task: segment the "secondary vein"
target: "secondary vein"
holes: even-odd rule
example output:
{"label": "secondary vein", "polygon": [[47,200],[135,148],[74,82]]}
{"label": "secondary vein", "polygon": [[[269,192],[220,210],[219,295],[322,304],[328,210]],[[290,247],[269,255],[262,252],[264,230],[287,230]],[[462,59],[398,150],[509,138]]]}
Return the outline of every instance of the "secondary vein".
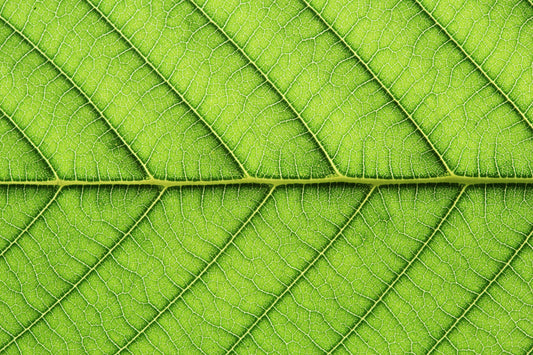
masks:
{"label": "secondary vein", "polygon": [[163,188],[157,196],[147,208],[144,212],[123,236],[91,267],[60,297],[34,320],[29,325],[25,327],[0,349],[0,354],[18,339],[38,323],[57,306],[76,289],[78,289],[79,285],[91,275],[114,251],[132,232],[149,213],[152,209],[161,199],[161,198],[167,189]]}
{"label": "secondary vein", "polygon": [[124,138],[111,123],[104,113],[96,104],[88,94],[57,64],[53,60],[50,56],[28,37],[20,30],[13,25],[0,14],[0,19],[14,32],[18,35],[33,48],[49,63],[70,83],[95,110],[113,133],[126,148],[143,170],[147,177],[151,178],[153,177],[151,173],[144,162],[130,146],[125,140]]}
{"label": "secondary vein", "polygon": [[368,63],[364,61],[355,49],[346,41],[345,37],[340,35],[336,29],[326,21],[324,17],[306,0],[301,0],[304,5],[312,12],[327,29],[337,37],[340,41],[353,55],[363,66],[365,69],[380,86],[390,98],[410,121],[436,155],[446,171],[451,175],[454,175],[453,170],[448,165],[443,156],[436,148],[433,143],[422,129],[418,123],[407,110],[403,105],[400,100],[397,99],[391,91],[381,80],[377,75],[370,67]]}
{"label": "secondary vein", "polygon": [[333,353],[338,347],[342,345],[351,334],[353,334],[372,312],[378,304],[382,302],[387,294],[392,290],[397,283],[407,272],[414,263],[415,261],[419,260],[420,255],[421,255],[433,238],[440,230],[445,221],[446,221],[451,213],[456,207],[459,201],[467,188],[466,184],[460,191],[449,208],[446,213],[441,219],[431,234],[419,248],[414,256],[381,294],[359,319],[351,329],[328,351],[328,354]]}
{"label": "secondary vein", "polygon": [[338,239],[353,220],[359,214],[363,207],[370,198],[377,187],[372,187],[363,200],[354,211],[344,224],[326,246],[321,249],[317,254],[289,285],[285,288],[281,294],[277,296],[255,320],[253,324],[247,327],[246,331],[239,337],[227,351],[226,354],[232,353],[240,343],[259,323],[277,304],[304,276],[316,263],[320,259],[325,256],[325,254]]}
{"label": "secondary vein", "polygon": [[290,110],[301,122],[307,131],[311,136],[313,140],[328,162],[330,166],[336,174],[340,176],[342,175],[330,155],[316,135],[310,128],[306,121],[302,117],[300,112],[296,110],[296,109],[288,99],[275,84],[270,78],[248,54],[243,47],[239,46],[233,38],[229,36],[226,32],[201,6],[197,5],[194,0],[189,0],[217,30],[225,36],[228,40],[243,56],[253,67],[255,70],[281,98]]}
{"label": "secondary vein", "polygon": [[145,333],[147,329],[159,319],[161,315],[168,311],[178,300],[182,299],[183,295],[191,289],[194,284],[201,279],[204,274],[214,265],[216,265],[217,261],[234,242],[236,237],[241,234],[245,227],[250,223],[254,216],[258,214],[261,209],[273,194],[275,187],[272,187],[262,200],[248,217],[241,225],[241,226],[229,239],[210,262],[203,268],[193,280],[189,282],[185,288],[184,288],[154,317],[140,330],[122,347],[115,354],[119,354],[138,338],[141,334]]}

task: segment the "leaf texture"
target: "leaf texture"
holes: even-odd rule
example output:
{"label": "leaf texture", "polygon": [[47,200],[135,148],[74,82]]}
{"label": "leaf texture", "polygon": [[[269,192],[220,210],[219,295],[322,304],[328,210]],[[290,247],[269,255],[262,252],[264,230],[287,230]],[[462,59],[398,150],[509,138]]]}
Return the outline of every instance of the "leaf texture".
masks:
{"label": "leaf texture", "polygon": [[533,350],[533,3],[529,0],[437,0],[271,0],[249,1],[189,0],[23,0],[0,0],[0,327],[0,354],[186,354],[443,353],[531,354]]}

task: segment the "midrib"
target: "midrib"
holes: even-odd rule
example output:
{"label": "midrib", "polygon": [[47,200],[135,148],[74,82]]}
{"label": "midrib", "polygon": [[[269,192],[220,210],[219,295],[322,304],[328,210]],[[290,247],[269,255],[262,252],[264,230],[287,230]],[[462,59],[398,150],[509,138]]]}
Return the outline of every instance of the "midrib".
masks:
{"label": "midrib", "polygon": [[321,178],[299,179],[282,179],[250,177],[231,179],[210,180],[196,181],[177,181],[156,179],[136,180],[83,181],[56,179],[52,180],[34,181],[8,181],[0,182],[0,185],[59,186],[63,187],[70,186],[94,186],[117,185],[130,185],[134,186],[143,185],[159,186],[164,187],[197,186],[229,185],[244,184],[259,184],[275,186],[335,183],[362,184],[375,186],[388,185],[425,184],[443,183],[467,185],[488,184],[533,184],[533,177],[474,177],[451,175],[438,177],[397,179],[335,176]]}

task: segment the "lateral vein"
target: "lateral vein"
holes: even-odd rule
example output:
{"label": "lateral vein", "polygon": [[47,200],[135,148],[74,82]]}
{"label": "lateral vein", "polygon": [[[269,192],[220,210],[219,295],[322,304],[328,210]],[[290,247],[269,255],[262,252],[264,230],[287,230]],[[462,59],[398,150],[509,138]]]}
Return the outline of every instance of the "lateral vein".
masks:
{"label": "lateral vein", "polygon": [[416,253],[407,264],[381,294],[378,299],[373,302],[372,304],[349,331],[326,353],[330,354],[333,353],[337,348],[343,344],[350,335],[354,333],[361,324],[365,321],[369,314],[371,314],[375,307],[383,301],[385,297],[394,287],[397,283],[407,272],[414,263],[418,260],[420,256],[432,240],[435,235],[439,232],[443,224],[448,218],[452,211],[456,208],[457,204],[466,190],[467,186],[465,184],[462,188],[447,211],[426,241],[421,245]]}
{"label": "lateral vein", "polygon": [[422,129],[418,123],[407,110],[403,105],[400,100],[396,99],[396,98],[391,91],[381,80],[377,75],[370,67],[368,63],[364,61],[358,53],[334,27],[328,23],[320,13],[306,0],[301,0],[304,4],[319,20],[328,30],[332,32],[363,66],[365,69],[380,86],[390,98],[410,121],[426,142],[437,156],[444,168],[451,176],[455,175],[452,169],[448,165],[441,153],[436,148],[428,136]]}

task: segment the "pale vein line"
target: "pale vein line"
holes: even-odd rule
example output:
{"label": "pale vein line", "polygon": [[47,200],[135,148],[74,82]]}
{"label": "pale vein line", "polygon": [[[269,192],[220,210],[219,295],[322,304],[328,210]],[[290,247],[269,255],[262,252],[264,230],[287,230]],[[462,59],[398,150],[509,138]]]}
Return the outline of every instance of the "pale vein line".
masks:
{"label": "pale vein line", "polygon": [[533,177],[471,177],[467,176],[448,175],[444,176],[429,178],[418,178],[398,179],[333,176],[321,178],[299,179],[287,179],[265,178],[249,177],[237,179],[205,180],[192,181],[188,180],[177,181],[173,180],[152,179],[142,180],[117,180],[99,181],[65,180],[61,179],[57,180],[29,181],[0,181],[0,185],[11,186],[99,186],[155,186],[168,187],[191,186],[220,186],[238,184],[252,184],[277,186],[290,185],[325,184],[334,183],[361,184],[377,186],[388,185],[438,184],[482,185],[491,184],[533,184]]}
{"label": "pale vein line", "polygon": [[256,319],[253,324],[247,327],[247,329],[226,352],[227,355],[232,352],[238,345],[255,327],[277,304],[298,282],[315,264],[321,257],[325,256],[325,254],[329,249],[338,239],[353,220],[360,212],[363,207],[369,199],[376,188],[374,185],[367,194],[364,199],[336,234],[329,242],[315,257],[285,289],[281,294],[277,296],[263,312]]}
{"label": "pale vein line", "polygon": [[1,353],[36,324],[40,321],[75,290],[78,289],[79,285],[93,273],[114,251],[132,232],[147,215],[152,209],[161,199],[167,188],[163,188],[157,196],[144,212],[130,228],[98,261],[88,270],[84,274],[80,279],[49,307],[43,312],[29,325],[12,338],[9,342],[0,349],[0,353]]}
{"label": "pale vein line", "polygon": [[533,129],[533,123],[527,118],[525,114],[515,103],[485,71],[458,42],[444,26],[433,16],[432,12],[428,11],[424,5],[418,0],[413,0],[418,6],[435,24],[440,30],[442,30],[451,41],[474,66],[482,75],[496,90],[507,102],[511,104],[513,108],[521,117],[530,128]]}
{"label": "pale vein line", "polygon": [[230,155],[241,171],[244,176],[248,176],[250,175],[241,162],[237,157],[234,152],[226,143],[210,124],[203,118],[198,111],[170,82],[148,58],[135,46],[133,44],[129,38],[123,34],[121,30],[117,28],[115,24],[95,5],[89,0],[85,0],[94,11],[118,34],[120,38],[124,40],[136,54],[142,58],[142,59],[157,76],[162,80],[164,84],[174,92],[187,107],[191,111],[195,114],[198,118],[223,146]]}
{"label": "pale vein line", "polygon": [[159,319],[159,317],[169,310],[172,306],[174,304],[183,297],[186,292],[191,289],[194,284],[210,269],[234,242],[236,238],[259,212],[273,193],[276,187],[273,186],[253,211],[243,223],[241,226],[230,238],[218,252],[215,256],[201,271],[193,280],[189,282],[187,286],[180,291],[168,304],[140,330],[122,347],[114,354],[118,354],[124,350],[136,340],[140,335],[145,333],[147,329]]}
{"label": "pale vein line", "polygon": [[396,284],[407,272],[414,263],[414,262],[418,260],[420,256],[447,219],[456,206],[461,197],[468,186],[464,185],[456,197],[452,204],[431,234],[423,244],[419,248],[414,256],[382,293],[380,296],[371,306],[357,322],[328,352],[329,355],[334,352],[338,347],[342,345],[347,338],[362,324],[380,302],[384,300],[385,296],[393,289]]}
{"label": "pale vein line", "polygon": [[13,25],[0,13],[0,18],[12,31],[16,33],[33,48],[65,78],[83,97],[96,111],[100,116],[109,128],[125,147],[143,169],[145,173],[149,178],[153,177],[145,164],[127,143],[118,131],[111,123],[101,110],[81,87],[58,65],[43,50],[21,31]]}
{"label": "pale vein line", "polygon": [[0,113],[4,115],[12,124],[20,133],[42,158],[45,162],[50,170],[53,174],[56,180],[59,179],[57,172],[52,165],[49,160],[43,153],[40,149],[31,139],[25,132],[15,121],[12,117],[10,117],[0,106]]}
{"label": "pale vein line", "polygon": [[342,175],[331,157],[317,136],[310,128],[307,123],[285,95],[275,84],[259,66],[246,52],[243,47],[239,46],[233,38],[227,34],[225,30],[204,10],[204,8],[196,4],[195,0],[189,0],[203,15],[219,32],[223,34],[226,39],[231,43],[252,66],[255,70],[282,99],[290,110],[299,120],[313,139],[315,143],[326,159],[336,175]]}
{"label": "pale vein line", "polygon": [[328,30],[332,32],[363,66],[366,70],[388,95],[393,102],[397,105],[415,127],[416,129],[422,136],[426,142],[437,156],[448,174],[453,176],[454,172],[449,167],[444,158],[436,148],[432,142],[416,121],[399,100],[395,98],[391,91],[381,80],[364,60],[359,55],[356,50],[351,47],[342,35],[341,36],[335,28],[327,22],[319,12],[306,0],[301,0],[313,13]]}
{"label": "pale vein line", "polygon": [[17,244],[18,241],[31,227],[45,212],[52,204],[56,199],[63,187],[60,186],[56,191],[52,198],[49,201],[43,208],[41,208],[39,212],[23,230],[0,252],[0,258],[2,258],[7,251],[14,245]]}
{"label": "pale vein line", "polygon": [[500,269],[497,273],[485,286],[480,292],[477,296],[455,321],[442,336],[443,337],[439,338],[427,353],[429,354],[433,352],[438,346],[449,334],[468,313],[477,303],[481,298],[489,289],[499,278],[503,273],[511,264],[515,258],[519,255],[520,251],[528,244],[530,239],[533,234],[533,229],[525,238],[519,247],[511,256],[508,260]]}

